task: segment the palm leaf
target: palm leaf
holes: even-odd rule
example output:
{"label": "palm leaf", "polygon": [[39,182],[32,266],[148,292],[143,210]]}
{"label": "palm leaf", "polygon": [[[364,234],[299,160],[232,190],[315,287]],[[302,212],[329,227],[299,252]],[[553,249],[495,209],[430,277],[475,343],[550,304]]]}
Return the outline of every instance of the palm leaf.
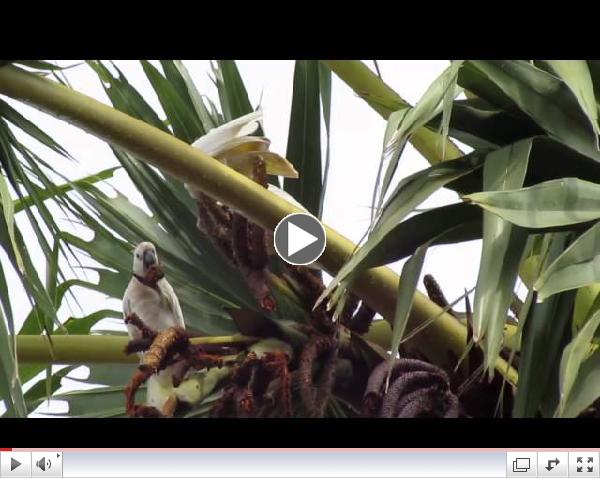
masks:
{"label": "palm leaf", "polygon": [[444,162],[414,174],[401,181],[382,210],[382,214],[367,241],[344,265],[322,295],[323,298],[330,293],[339,284],[358,274],[367,267],[369,255],[401,222],[417,206],[434,192],[445,184],[478,168],[483,164],[485,156],[474,154],[460,159]]}
{"label": "palm leaf", "polygon": [[501,107],[510,108],[512,104],[533,119],[536,123],[550,134],[576,150],[596,160],[600,160],[600,155],[596,148],[597,136],[588,116],[572,89],[561,79],[525,61],[519,60],[471,60],[465,63],[458,80],[460,85],[477,95]]}
{"label": "palm leaf", "polygon": [[4,401],[8,413],[18,417],[25,417],[27,414],[27,409],[18,375],[14,340],[10,336],[6,326],[4,317],[0,310],[0,398]]}
{"label": "palm leaf", "polygon": [[560,364],[560,400],[557,412],[558,416],[564,416],[566,405],[572,399],[571,394],[581,367],[585,360],[590,358],[592,340],[600,323],[600,313],[596,312],[573,339],[564,349]]}
{"label": "palm leaf", "polygon": [[174,135],[189,144],[193,142],[205,133],[201,123],[190,104],[186,103],[186,98],[182,98],[176,88],[176,85],[163,76],[150,62],[143,60],[141,62],[144,71],[153,88],[157,95],[162,107],[166,114],[169,123],[173,129]]}
{"label": "palm leaf", "polygon": [[[473,336],[475,341],[479,341],[485,335],[486,367],[492,371],[502,346],[504,327],[509,307],[512,301],[514,287],[527,236],[526,231],[513,225],[499,217],[488,212],[484,212],[483,225],[483,240],[481,258],[473,309]],[[489,154],[484,167],[484,189],[488,191],[512,189],[522,186],[527,168],[532,143],[530,139],[522,141]]]}
{"label": "palm leaf", "polygon": [[321,203],[322,189],[321,133],[320,82],[318,62],[314,60],[297,60],[295,66],[292,105],[288,141],[286,156],[292,163],[299,174],[299,179],[285,179],[283,188],[318,218],[323,207]]}
{"label": "palm leaf", "polygon": [[598,240],[600,232],[600,224],[596,224],[583,234],[575,241],[552,263],[546,268],[536,282],[534,286],[538,292],[540,300],[545,300],[550,295],[567,290],[579,288],[593,283],[600,282],[600,276],[596,270],[596,259],[598,252]]}
{"label": "palm leaf", "polygon": [[388,360],[389,364],[386,382],[386,391],[389,385],[389,382],[393,368],[409,317],[409,313],[412,305],[417,284],[420,277],[427,250],[428,244],[418,247],[415,253],[404,265],[401,272],[394,321],[392,325],[392,339],[390,356]]}
{"label": "palm leaf", "polygon": [[570,225],[600,219],[600,185],[575,178],[562,178],[541,183],[530,187],[512,190],[492,192],[483,192],[466,195],[463,199],[497,215],[506,220],[521,227],[536,228],[545,228]]}
{"label": "palm leaf", "polygon": [[331,133],[330,129],[331,115],[331,71],[321,63],[319,63],[319,84],[326,136],[326,146],[325,161],[323,175],[323,182],[321,191],[321,195],[319,200],[320,208],[318,216],[322,216],[329,173],[330,161],[330,147]]}
{"label": "palm leaf", "polygon": [[[217,60],[216,66],[213,66],[213,72],[215,76],[215,80],[225,121],[230,121],[250,113],[254,110],[251,105],[246,89],[234,60]],[[258,135],[262,134],[259,129]]]}

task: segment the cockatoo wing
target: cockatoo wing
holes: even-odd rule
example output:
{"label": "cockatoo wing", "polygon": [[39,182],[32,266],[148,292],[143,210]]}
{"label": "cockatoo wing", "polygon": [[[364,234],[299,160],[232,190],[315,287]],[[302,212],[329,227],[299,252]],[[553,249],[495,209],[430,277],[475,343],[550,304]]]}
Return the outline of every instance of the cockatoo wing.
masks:
{"label": "cockatoo wing", "polygon": [[[123,302],[123,310],[125,319],[129,314],[136,314],[143,323],[151,329],[158,332],[173,326],[185,327],[182,311],[179,301],[172,287],[165,278],[161,279],[157,282],[157,290],[141,283],[138,279],[132,278],[124,295]],[[132,339],[139,338],[141,335],[136,326],[128,325],[129,334]]]}
{"label": "cockatoo wing", "polygon": [[[133,308],[132,299],[132,288],[133,284],[131,281],[125,292],[122,303],[123,313],[123,318],[125,319],[134,312]],[[127,328],[129,337],[133,340],[140,339],[142,335],[138,328],[134,326],[127,324]]]}
{"label": "cockatoo wing", "polygon": [[157,284],[158,285],[162,300],[166,308],[172,312],[174,321],[173,325],[183,328],[185,328],[185,324],[180,304],[177,296],[173,288],[167,280],[164,278],[159,280]]}

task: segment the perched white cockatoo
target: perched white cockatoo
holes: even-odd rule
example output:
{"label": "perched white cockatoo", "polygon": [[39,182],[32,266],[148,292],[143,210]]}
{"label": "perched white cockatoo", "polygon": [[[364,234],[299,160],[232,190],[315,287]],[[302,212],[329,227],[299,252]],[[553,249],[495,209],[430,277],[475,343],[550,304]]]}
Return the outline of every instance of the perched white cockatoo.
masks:
{"label": "perched white cockatoo", "polygon": [[[156,280],[155,286],[149,283],[156,268],[160,266],[155,246],[149,242],[142,242],[136,246],[133,255],[132,277],[126,290],[123,300],[123,308],[125,316],[135,313],[151,329],[158,332],[173,326],[185,328],[184,320],[179,301],[172,287],[165,277]],[[141,332],[132,325],[128,325],[128,330],[131,338],[141,338]]]}
{"label": "perched white cockatoo", "polygon": [[[155,247],[151,242],[143,242],[138,244],[133,253],[133,261],[132,276],[123,298],[123,311],[125,319],[132,314],[136,314],[141,321],[153,331],[158,332],[174,326],[185,328],[184,320],[179,301],[174,290],[165,277],[155,276],[160,264]],[[162,411],[165,404],[175,393],[172,380],[173,372],[172,368],[168,367],[157,375],[153,375],[147,382],[147,405],[152,406]],[[131,339],[140,339],[142,334],[138,328],[131,324],[127,324],[128,332]]]}
{"label": "perched white cockatoo", "polygon": [[[134,249],[133,258],[132,278],[124,294],[123,303],[124,319],[134,313],[148,327],[154,331],[159,332],[173,326],[185,328],[184,320],[179,301],[174,290],[165,277],[155,274],[161,269],[154,244],[147,242],[142,242]],[[167,367],[158,374],[150,377],[147,381],[147,390],[146,405],[154,407],[164,413],[167,402],[174,406],[179,402],[195,404],[211,392],[219,381],[230,373],[229,367],[217,368],[188,374],[178,387],[173,386],[173,367]],[[131,339],[138,339],[142,337],[140,330],[132,324],[127,324],[128,332]]]}
{"label": "perched white cockatoo", "polygon": [[[270,140],[264,137],[251,136],[258,128],[262,120],[262,109],[235,119],[211,130],[194,142],[192,146],[211,156],[239,172],[251,177],[255,159],[260,158],[265,162],[267,174],[291,178],[298,178],[298,173],[289,161],[276,153],[269,151]],[[274,185],[268,184],[268,190],[306,211],[307,210],[288,193]],[[186,184],[187,189],[193,197],[197,198],[201,190],[194,186]]]}

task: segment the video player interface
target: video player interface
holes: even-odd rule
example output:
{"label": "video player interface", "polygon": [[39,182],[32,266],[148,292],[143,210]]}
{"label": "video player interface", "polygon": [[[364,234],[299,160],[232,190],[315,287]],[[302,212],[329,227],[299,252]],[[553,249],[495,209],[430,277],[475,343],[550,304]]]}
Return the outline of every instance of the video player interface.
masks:
{"label": "video player interface", "polygon": [[210,449],[148,450],[42,449],[14,449],[0,452],[0,477],[107,478],[127,477],[170,478],[180,477],[219,478],[269,478],[273,477],[308,478],[324,477],[367,478],[460,478],[549,477],[565,478],[578,477],[600,477],[599,451],[590,449],[578,450],[502,450],[394,449],[320,449],[316,450],[298,449],[253,450],[249,449]]}

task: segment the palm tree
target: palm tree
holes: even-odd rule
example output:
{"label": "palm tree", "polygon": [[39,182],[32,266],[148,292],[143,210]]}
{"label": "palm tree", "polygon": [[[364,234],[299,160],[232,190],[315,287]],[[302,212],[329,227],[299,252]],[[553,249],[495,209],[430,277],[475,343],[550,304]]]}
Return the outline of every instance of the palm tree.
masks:
{"label": "palm tree", "polygon": [[[115,76],[103,62],[88,62],[103,83],[113,109],[43,76],[61,77],[55,66],[42,62],[14,62],[0,67],[0,93],[65,119],[106,140],[149,206],[150,215],[123,197],[109,198],[94,184],[109,177],[112,171],[61,184],[44,174],[53,166],[26,149],[11,133],[7,120],[65,157],[66,151],[7,104],[1,103],[3,247],[35,306],[18,335],[14,329],[7,286],[0,287],[5,320],[0,321],[0,391],[10,415],[24,416],[57,390],[61,380],[76,364],[91,364],[90,382],[104,387],[65,394],[71,416],[120,416],[125,414],[124,389],[135,367],[103,365],[136,361],[122,352],[128,339],[113,333],[89,334],[95,322],[119,312],[108,310],[61,324],[55,313],[72,286],[90,287],[118,299],[128,279],[132,244],[148,238],[156,243],[182,303],[192,343],[228,356],[222,373],[201,370],[205,390],[183,414],[202,417],[210,413],[283,415],[475,416],[575,416],[590,412],[600,392],[590,379],[597,368],[595,333],[599,323],[594,248],[599,212],[597,193],[599,63],[592,61],[453,61],[413,108],[362,63],[357,61],[296,61],[287,157],[299,172],[299,180],[284,180],[282,187],[316,216],[321,212],[327,168],[320,151],[320,114],[328,125],[330,110],[330,76],[332,71],[388,121],[368,236],[359,249],[329,228],[328,246],[319,263],[336,278],[325,289],[318,274],[271,261],[260,278],[278,306],[273,310],[262,306],[247,272],[220,250],[214,231],[196,225],[204,217],[182,183],[200,188],[204,207],[216,207],[251,224],[247,227],[267,232],[297,207],[189,145],[214,127],[254,111],[234,61],[219,60],[213,70],[221,104],[211,104],[198,91],[181,61],[161,61],[162,72],[145,60],[142,65],[168,119],[165,123],[119,71]],[[457,314],[429,278],[430,299],[415,291],[426,252],[430,246],[484,239],[472,313]],[[13,216],[22,209],[37,232],[34,206],[54,241],[51,245],[41,230],[35,236],[49,263],[46,285],[38,277]],[[75,251],[84,251],[99,263],[99,284],[66,278],[58,263],[59,254],[76,261]],[[45,205],[50,199],[95,233],[90,242],[58,229]],[[402,152],[409,140],[432,165],[392,186]],[[411,215],[422,201],[443,186],[457,192],[463,201]],[[46,369],[47,377],[23,394],[20,385]],[[385,265],[409,256],[399,280]],[[524,304],[513,296],[518,277],[529,287]],[[465,155],[449,138],[467,145],[473,150]],[[250,407],[243,390],[251,390],[257,407]],[[50,363],[71,365],[53,374]],[[278,393],[285,398],[283,408],[272,403]],[[386,320],[370,323],[373,309]],[[264,380],[247,381],[248,371]],[[277,337],[277,348],[262,339]],[[468,99],[455,99],[463,90]]]}

